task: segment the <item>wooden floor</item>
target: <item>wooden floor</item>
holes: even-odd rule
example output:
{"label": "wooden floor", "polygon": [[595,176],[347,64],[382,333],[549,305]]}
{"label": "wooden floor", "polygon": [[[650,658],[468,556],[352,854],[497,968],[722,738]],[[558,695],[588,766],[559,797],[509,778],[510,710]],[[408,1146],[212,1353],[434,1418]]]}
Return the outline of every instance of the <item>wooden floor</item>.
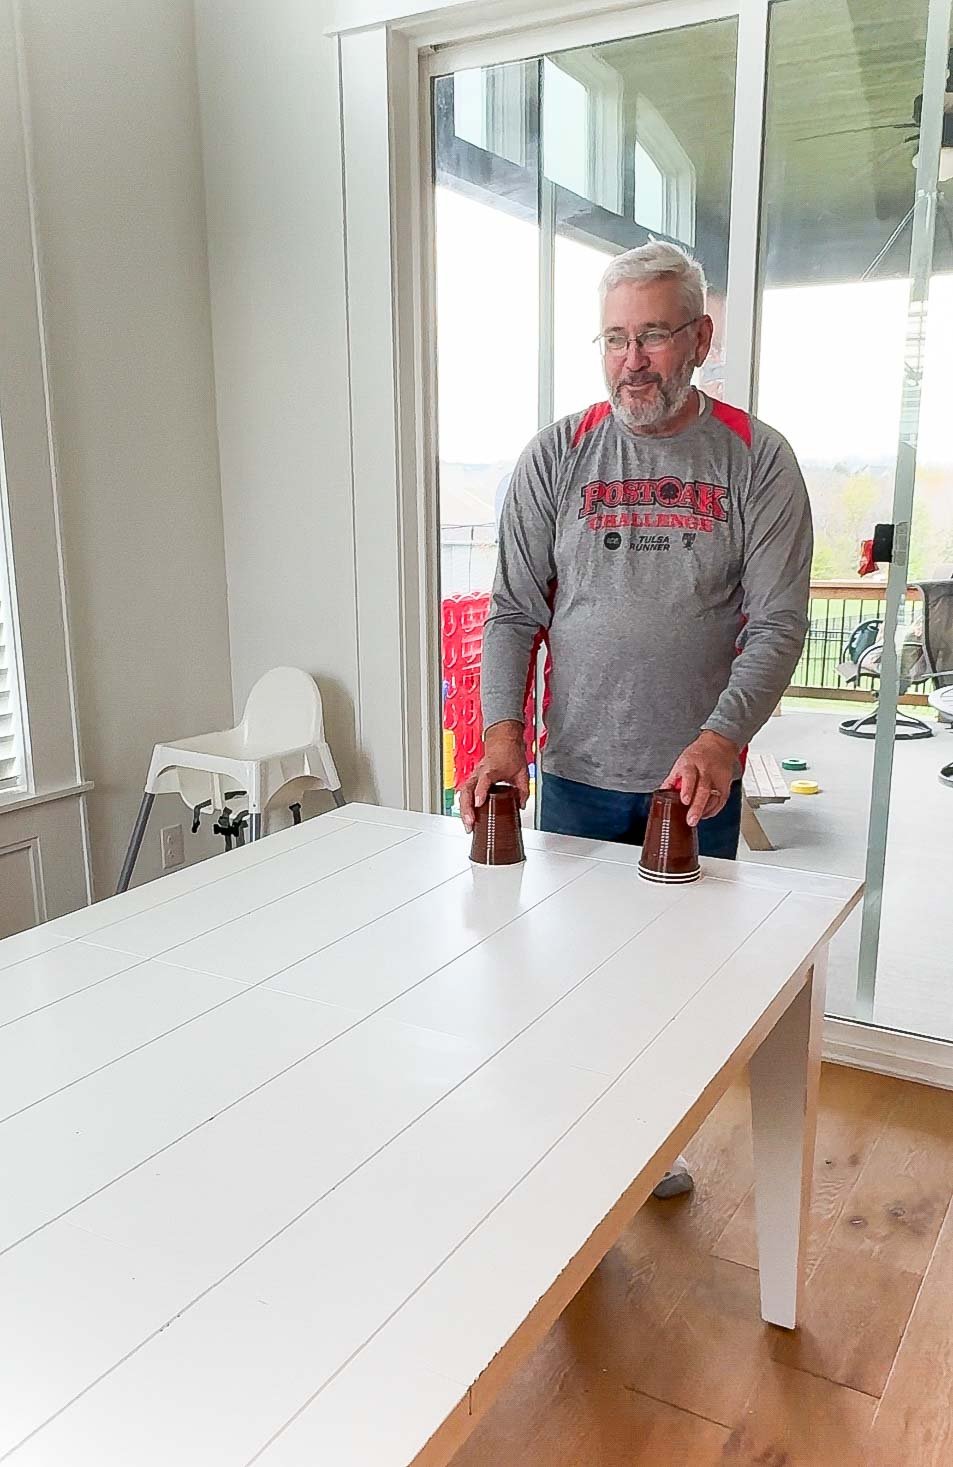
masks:
{"label": "wooden floor", "polygon": [[748,1095],[741,1086],[729,1092],[698,1135],[689,1153],[698,1186],[693,1199],[647,1205],[455,1459],[454,1467],[704,1467],[723,1463],[746,1467],[953,1467],[953,1094],[848,1069],[824,1066],[806,1304],[801,1328],[793,1336],[759,1322]]}

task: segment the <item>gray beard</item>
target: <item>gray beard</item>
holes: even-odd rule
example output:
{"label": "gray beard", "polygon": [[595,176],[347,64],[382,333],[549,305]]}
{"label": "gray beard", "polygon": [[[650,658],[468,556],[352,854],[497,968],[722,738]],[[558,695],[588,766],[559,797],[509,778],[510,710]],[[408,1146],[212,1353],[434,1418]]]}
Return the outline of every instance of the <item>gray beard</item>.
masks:
{"label": "gray beard", "polygon": [[628,429],[635,432],[660,426],[677,415],[685,405],[692,389],[693,363],[688,360],[679,371],[657,384],[656,399],[641,404],[634,409],[623,406],[620,400],[620,389],[624,384],[618,384],[609,391],[614,411],[620,422]]}

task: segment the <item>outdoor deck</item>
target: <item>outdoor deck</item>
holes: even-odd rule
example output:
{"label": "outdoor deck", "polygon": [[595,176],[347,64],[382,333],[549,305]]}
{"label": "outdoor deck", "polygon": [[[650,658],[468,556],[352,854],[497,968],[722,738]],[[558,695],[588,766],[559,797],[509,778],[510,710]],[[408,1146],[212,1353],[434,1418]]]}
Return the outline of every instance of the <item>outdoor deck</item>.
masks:
{"label": "outdoor deck", "polygon": [[[895,744],[879,971],[875,1019],[884,1026],[953,1039],[953,848],[953,789],[938,782],[940,765],[953,761],[953,733],[941,726],[933,739]],[[807,759],[810,777],[822,786],[819,796],[793,796],[785,805],[761,807],[758,817],[778,850],[743,856],[764,863],[862,876],[865,868],[874,743],[843,736],[838,730],[839,721],[857,711],[857,706],[810,705],[800,699],[766,724],[754,746],[781,759],[793,755]],[[852,1017],[860,923],[857,914],[832,946],[829,1012]]]}

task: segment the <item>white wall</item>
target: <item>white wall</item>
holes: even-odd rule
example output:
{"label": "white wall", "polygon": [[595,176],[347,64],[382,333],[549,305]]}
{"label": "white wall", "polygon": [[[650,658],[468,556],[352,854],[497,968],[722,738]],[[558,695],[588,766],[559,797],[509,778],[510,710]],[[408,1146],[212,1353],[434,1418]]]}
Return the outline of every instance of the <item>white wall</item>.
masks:
{"label": "white wall", "polygon": [[[232,713],[222,519],[216,434],[201,153],[191,0],[21,0],[51,387],[85,776],[97,784],[89,802],[95,893],[106,896],[115,883],[154,741],[220,726]],[[180,801],[159,801],[154,829],[143,851],[138,880],[158,874],[159,825],[187,818]],[[217,848],[185,838],[190,855]]]}
{"label": "white wall", "polygon": [[[316,675],[324,696],[328,736],[349,798],[368,793],[367,773],[357,746],[358,667],[350,451],[337,44],[325,36],[328,0],[196,0],[196,35],[204,149],[215,371],[228,577],[233,686],[239,707],[256,677],[275,664],[299,665]],[[373,352],[367,362],[367,390],[374,391]]]}
{"label": "white wall", "polygon": [[328,25],[338,32],[353,31],[386,23],[424,38],[442,42],[453,39],[480,37],[547,23],[555,20],[574,19],[621,8],[617,0],[537,0],[327,0]]}

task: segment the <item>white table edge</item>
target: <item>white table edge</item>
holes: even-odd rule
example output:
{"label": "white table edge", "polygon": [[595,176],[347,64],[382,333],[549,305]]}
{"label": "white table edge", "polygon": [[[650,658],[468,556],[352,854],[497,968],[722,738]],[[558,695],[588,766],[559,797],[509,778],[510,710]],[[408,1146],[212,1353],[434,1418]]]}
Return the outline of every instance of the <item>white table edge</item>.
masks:
{"label": "white table edge", "polygon": [[[661,1172],[673,1161],[723,1095],[734,1077],[754,1059],[762,1045],[771,1038],[803,994],[816,1015],[819,1001],[822,1009],[827,944],[846,914],[842,907],[826,932],[725,1064],[708,1084],[667,1139],[654,1154],[479,1377],[408,1467],[450,1467],[452,1459],[520,1366],[544,1338],[650,1196]],[[819,1064],[819,1027],[816,1023],[806,1058],[805,1155],[813,1158]],[[802,1195],[798,1232],[803,1231],[810,1194],[810,1186]],[[797,1289],[803,1273],[803,1247],[799,1249]],[[818,986],[811,985],[815,971],[822,978]],[[814,1069],[812,1098],[810,1071]]]}
{"label": "white table edge", "polygon": [[[489,1365],[471,1385],[413,1462],[413,1467],[441,1467],[450,1460],[522,1359],[532,1350],[612,1246],[647,1197],[659,1175],[709,1113],[737,1073],[754,1059],[762,1045],[785,1029],[792,1031],[781,1046],[780,1069],[792,1061],[786,1084],[798,1084],[798,1065],[803,1062],[807,1089],[804,1122],[813,1149],[813,1112],[816,1108],[816,1072],[812,1100],[810,1072],[819,1068],[818,1000],[823,997],[823,973],[828,942],[862,897],[863,884],[844,877],[830,878],[833,889],[819,890],[810,873],[793,872],[789,893],[794,902],[807,904],[827,917],[812,948],[772,1000],[670,1133]],[[354,820],[406,830],[442,834],[433,824],[447,819],[362,805],[328,813],[328,820],[340,823]],[[589,843],[564,837],[542,837],[579,850],[535,847],[541,853],[575,856],[594,863],[614,861],[613,855],[591,854]],[[798,1027],[798,999],[809,994],[812,1017],[809,1036]],[[768,870],[774,878],[768,885],[778,890],[783,869],[747,866],[746,871]],[[466,838],[457,823],[446,821],[446,837],[460,841]],[[719,881],[722,866],[730,873],[735,863],[712,862],[709,877]],[[638,855],[636,848],[627,847],[622,864],[631,865]],[[84,939],[74,937],[66,942],[83,943]],[[787,1021],[794,1014],[797,1025]]]}
{"label": "white table edge", "polygon": [[[748,861],[741,862],[702,857],[702,870],[712,879],[731,882],[742,880],[753,885],[763,885],[775,888],[782,883],[797,894],[828,896],[839,901],[851,896],[853,903],[863,894],[863,878]],[[537,853],[559,855],[612,864],[637,865],[640,853],[637,846],[589,841],[578,837],[554,835],[534,830],[523,830],[524,842],[528,849]],[[403,810],[399,811],[364,803],[346,805],[347,816],[355,821],[416,830],[459,841],[466,838],[458,822],[450,817]]]}

